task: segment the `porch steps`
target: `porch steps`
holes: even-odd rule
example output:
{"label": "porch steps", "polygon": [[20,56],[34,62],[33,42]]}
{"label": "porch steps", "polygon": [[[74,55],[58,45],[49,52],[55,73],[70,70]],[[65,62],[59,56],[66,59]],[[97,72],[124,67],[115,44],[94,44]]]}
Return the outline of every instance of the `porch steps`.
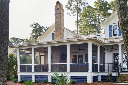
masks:
{"label": "porch steps", "polygon": [[117,80],[118,83],[128,83],[128,74],[120,74]]}

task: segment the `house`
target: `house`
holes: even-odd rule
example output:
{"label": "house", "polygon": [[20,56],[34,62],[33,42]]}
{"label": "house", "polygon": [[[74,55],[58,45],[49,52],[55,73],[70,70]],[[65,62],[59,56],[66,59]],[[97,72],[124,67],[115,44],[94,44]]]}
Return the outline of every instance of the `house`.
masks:
{"label": "house", "polygon": [[[126,64],[127,60],[126,55],[124,48],[123,40],[121,32],[118,26],[118,21],[117,12],[113,13],[110,17],[106,18],[108,19],[102,23],[101,26],[105,30],[104,34],[94,35],[90,35],[86,36],[77,34],[64,27],[64,12],[63,5],[58,1],[56,2],[55,11],[55,24],[51,25],[49,29],[38,39],[39,43],[34,43],[26,44],[15,46],[17,50],[18,72],[17,71],[18,77],[18,81],[23,80],[32,80],[33,82],[36,80],[43,81],[41,80],[46,79],[50,82],[54,80],[54,79],[50,77],[53,75],[54,71],[58,72],[59,74],[64,73],[72,80],[78,80],[75,82],[79,83],[84,82],[84,80],[88,82],[86,83],[91,83],[97,81],[105,81],[107,77],[108,73],[112,73],[112,77],[115,82],[117,77],[118,64],[121,64],[123,72],[127,71],[128,68]],[[23,51],[28,52],[29,52],[32,59],[30,59],[31,63],[27,63],[21,64],[20,57],[21,56]],[[35,62],[35,59],[39,60],[37,61],[39,62]]]}

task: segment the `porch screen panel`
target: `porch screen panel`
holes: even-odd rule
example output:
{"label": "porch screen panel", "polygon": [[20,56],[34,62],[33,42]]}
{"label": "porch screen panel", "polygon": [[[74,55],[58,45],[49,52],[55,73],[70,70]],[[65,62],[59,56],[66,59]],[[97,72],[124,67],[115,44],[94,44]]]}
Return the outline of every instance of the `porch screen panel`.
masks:
{"label": "porch screen panel", "polygon": [[20,64],[32,64],[32,48],[29,48],[25,50],[20,49],[20,54],[19,52],[20,56]]}

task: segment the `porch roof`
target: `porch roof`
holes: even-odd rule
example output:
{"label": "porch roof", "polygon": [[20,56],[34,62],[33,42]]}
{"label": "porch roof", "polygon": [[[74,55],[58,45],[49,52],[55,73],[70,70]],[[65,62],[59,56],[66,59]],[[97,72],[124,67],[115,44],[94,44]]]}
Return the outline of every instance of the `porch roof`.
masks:
{"label": "porch roof", "polygon": [[24,47],[22,48],[29,47],[42,47],[40,46],[44,47],[49,46],[54,46],[65,45],[69,43],[70,44],[76,44],[87,43],[88,41],[92,41],[93,44],[98,45],[102,45],[117,44],[122,43],[123,45],[123,38],[122,37],[108,38],[103,38],[91,37],[88,37],[84,38],[74,38],[66,39],[56,40],[48,41],[33,43],[25,44],[14,46],[16,48],[20,48]]}

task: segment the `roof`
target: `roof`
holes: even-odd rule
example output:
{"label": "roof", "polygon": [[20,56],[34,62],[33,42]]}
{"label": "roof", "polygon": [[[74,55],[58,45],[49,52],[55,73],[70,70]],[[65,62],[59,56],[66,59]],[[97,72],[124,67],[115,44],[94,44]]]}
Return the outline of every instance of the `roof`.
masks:
{"label": "roof", "polygon": [[103,25],[114,16],[117,15],[117,11],[113,13],[108,17],[108,18],[101,23],[101,27]]}
{"label": "roof", "polygon": [[[69,32],[74,36],[78,38],[81,38],[81,35],[78,34],[73,31],[70,30],[64,27],[64,31],[65,30]],[[47,31],[42,34],[37,40],[38,40],[49,30],[54,26],[55,26],[55,23],[51,25],[47,30]]]}
{"label": "roof", "polygon": [[66,45],[68,43],[74,44],[79,43],[84,43],[90,41],[92,41],[93,44],[98,45],[106,45],[113,44],[117,43],[115,44],[123,43],[123,38],[122,37],[114,38],[105,38],[91,37],[87,37],[85,38],[73,38],[69,39],[55,40],[42,42],[34,43],[25,44],[21,45],[15,46],[15,48],[19,48],[22,47],[20,48],[24,47],[22,48],[28,47],[26,48],[31,47],[37,47],[46,46],[46,47],[50,45],[55,46],[62,45]]}
{"label": "roof", "polygon": [[10,47],[14,47],[14,46],[9,40],[8,46]]}

